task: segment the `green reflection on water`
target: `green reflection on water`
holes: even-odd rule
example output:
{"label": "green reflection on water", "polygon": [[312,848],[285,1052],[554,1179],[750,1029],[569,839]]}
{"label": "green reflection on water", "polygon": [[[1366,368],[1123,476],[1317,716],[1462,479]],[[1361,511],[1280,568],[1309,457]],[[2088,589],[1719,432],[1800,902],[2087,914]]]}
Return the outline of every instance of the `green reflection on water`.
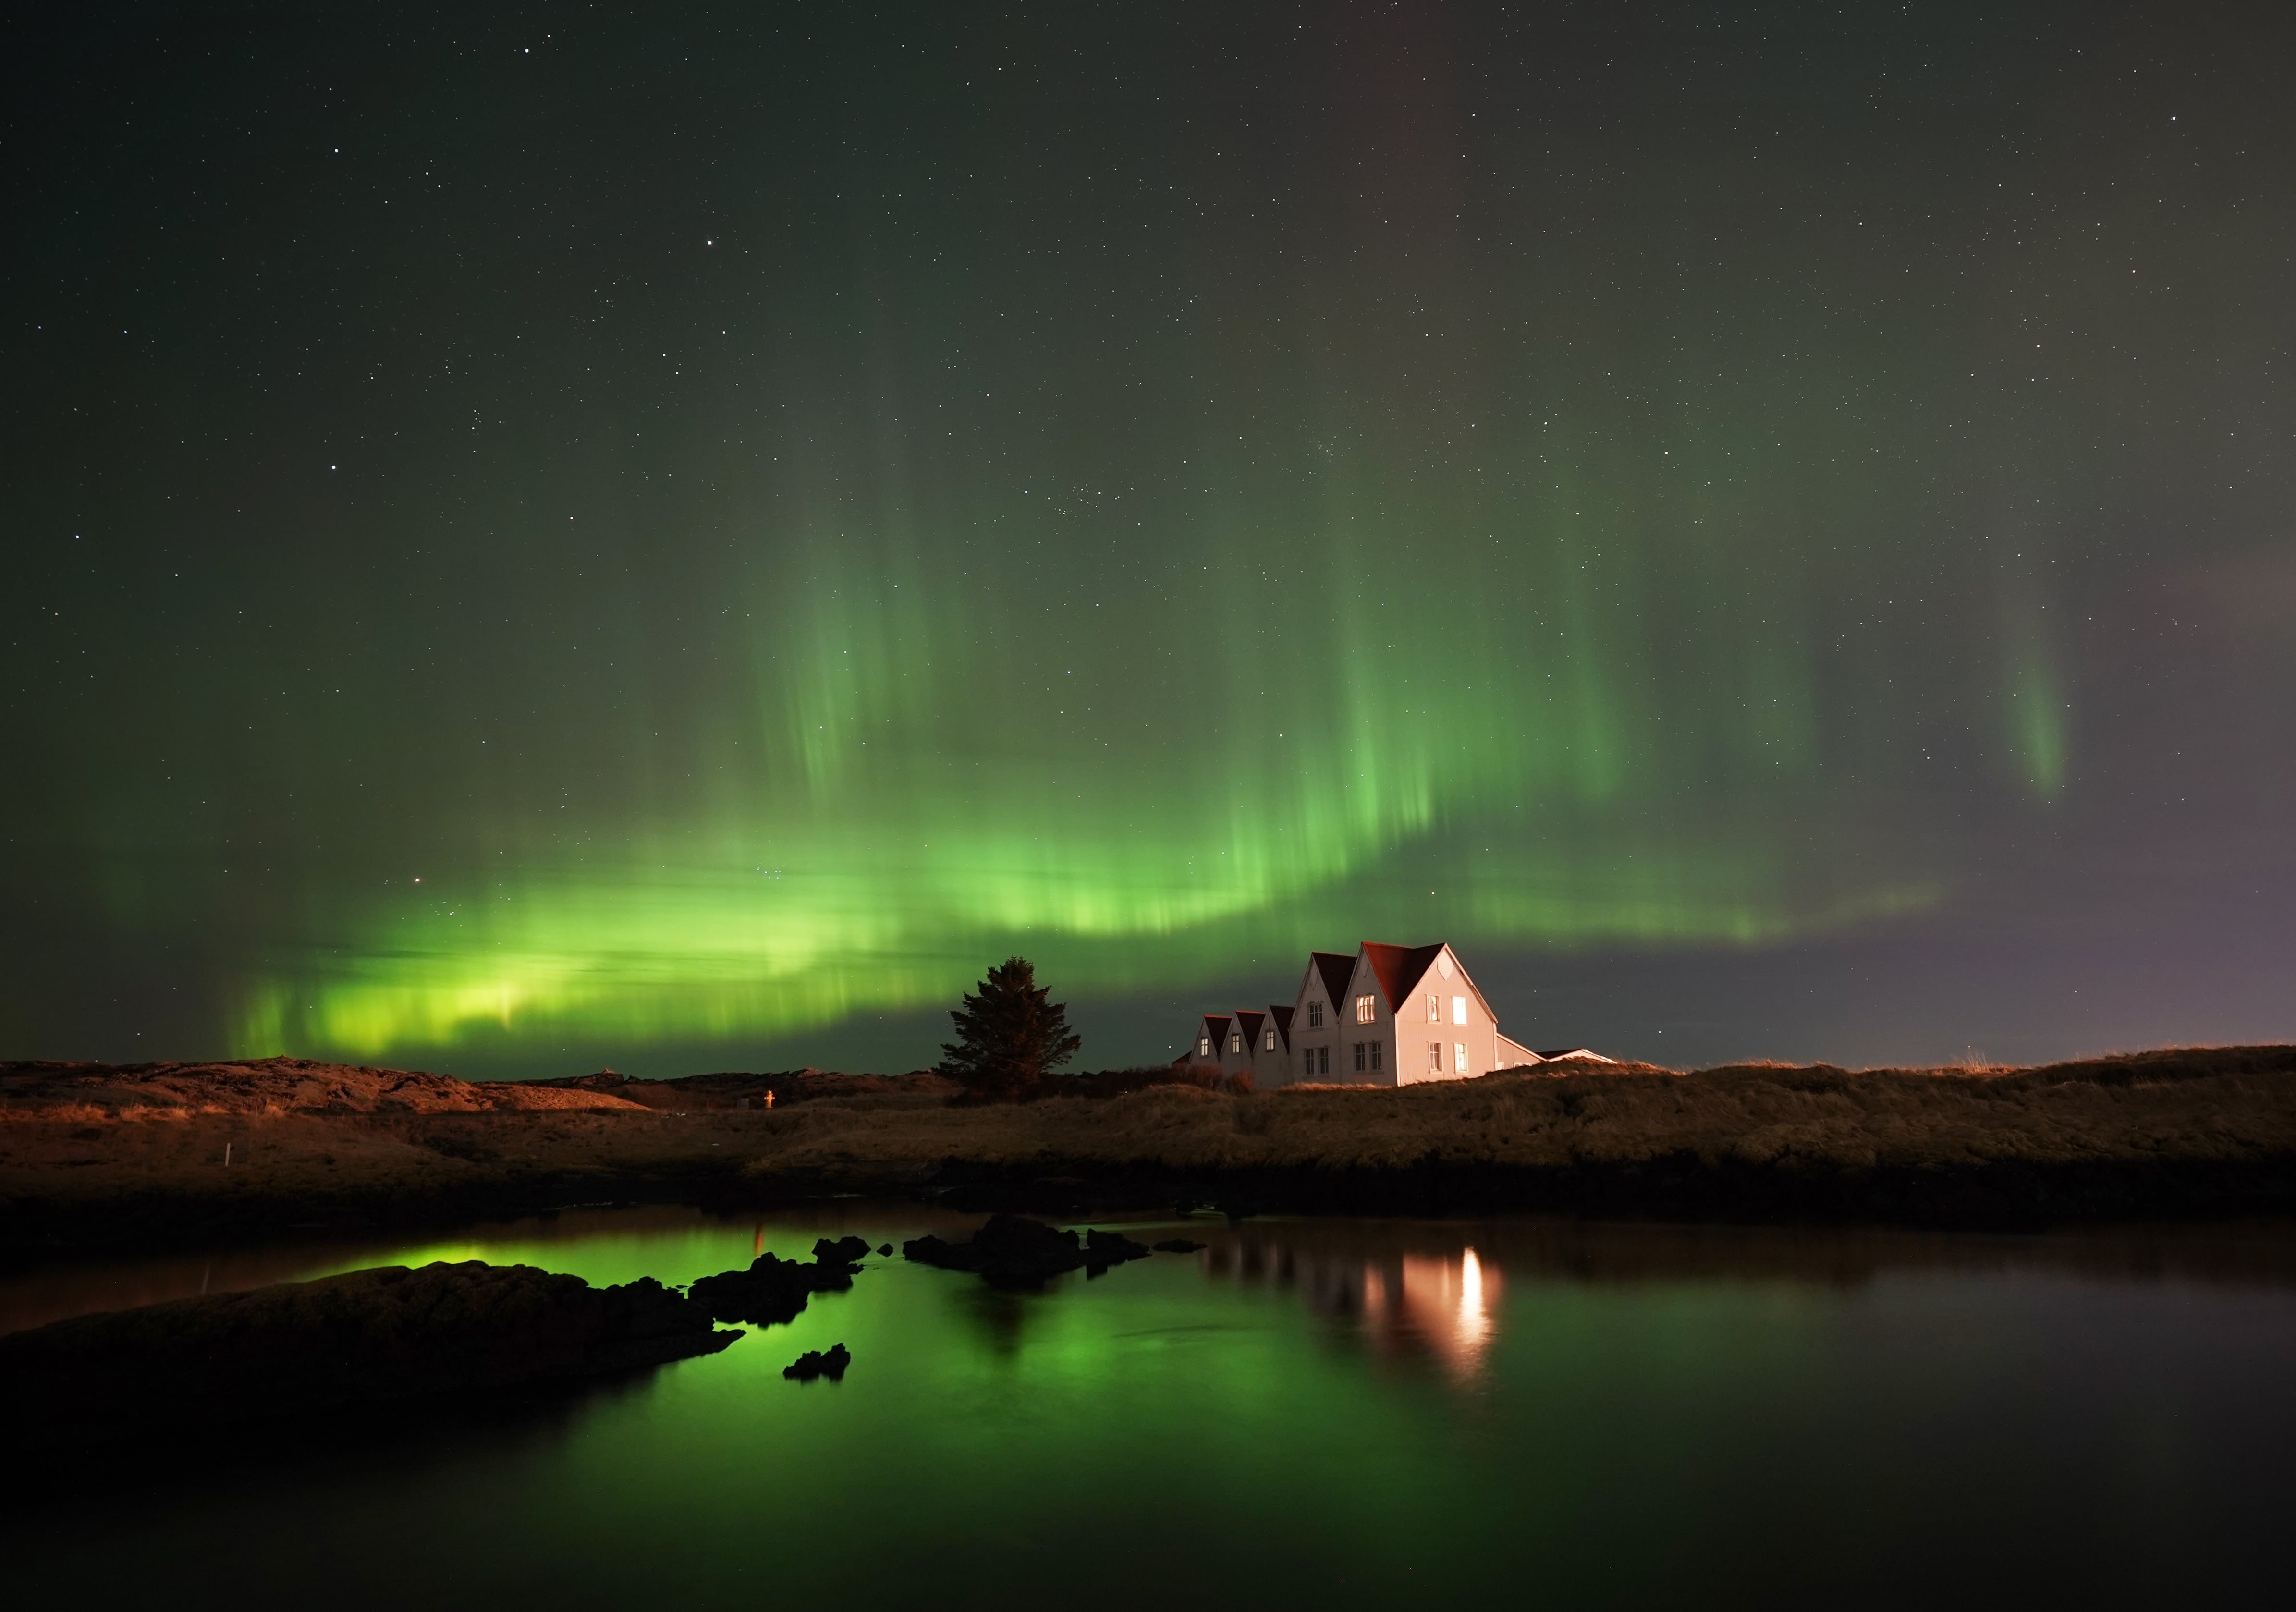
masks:
{"label": "green reflection on water", "polygon": [[[1566,1606],[1833,1593],[1866,1604],[1919,1604],[1978,1575],[2004,1594],[2228,1593],[2270,1573],[2279,1453],[2296,1419],[2277,1385],[2296,1338],[2296,1238],[2197,1244],[1555,1225],[1194,1221],[1204,1256],[1165,1256],[1029,1295],[996,1294],[968,1276],[871,1257],[850,1292],[817,1296],[799,1320],[636,1381],[480,1428],[422,1428],[340,1452],[306,1450],[75,1508],[51,1496],[9,1559],[33,1594],[158,1595],[183,1575],[228,1580],[258,1606],[324,1589],[345,1605],[1004,1605],[1082,1598],[1100,1606],[1380,1606],[1494,1597]],[[675,1282],[854,1230],[874,1242],[972,1223],[962,1216],[857,1206],[727,1223],[669,1211],[578,1215],[395,1246],[286,1256],[299,1272],[475,1256],[620,1281],[645,1273]],[[779,1372],[800,1351],[843,1341],[856,1359],[845,1382],[795,1385]]]}

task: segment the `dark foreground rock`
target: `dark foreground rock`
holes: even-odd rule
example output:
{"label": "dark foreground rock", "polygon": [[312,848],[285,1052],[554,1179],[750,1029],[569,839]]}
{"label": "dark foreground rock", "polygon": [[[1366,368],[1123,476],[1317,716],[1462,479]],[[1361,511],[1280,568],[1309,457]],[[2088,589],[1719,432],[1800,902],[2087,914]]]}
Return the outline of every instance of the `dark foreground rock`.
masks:
{"label": "dark foreground rock", "polygon": [[486,1395],[619,1374],[723,1348],[741,1335],[715,1329],[708,1309],[650,1280],[599,1289],[575,1276],[472,1262],[381,1269],[70,1319],[0,1339],[0,1419],[12,1444],[25,1449],[163,1436],[222,1424],[281,1420],[444,1395]]}
{"label": "dark foreground rock", "polygon": [[1111,1265],[1149,1256],[1151,1250],[1144,1245],[1115,1232],[1090,1231],[1082,1237],[1019,1215],[995,1215],[965,1243],[952,1243],[931,1235],[902,1244],[905,1258],[939,1267],[977,1272],[995,1287],[1037,1288],[1054,1276],[1080,1268],[1096,1275]]}
{"label": "dark foreground rock", "polygon": [[850,1363],[851,1356],[845,1345],[840,1342],[827,1351],[807,1351],[796,1362],[783,1371],[785,1379],[808,1381],[824,1376],[833,1380],[840,1380]]}
{"label": "dark foreground rock", "polygon": [[[689,1297],[718,1320],[764,1325],[786,1323],[804,1309],[810,1296],[816,1292],[849,1289],[868,1246],[857,1237],[837,1243],[817,1240],[813,1263],[783,1260],[770,1253],[760,1256],[750,1268],[699,1279],[688,1288]],[[859,1245],[856,1253],[848,1247]]]}

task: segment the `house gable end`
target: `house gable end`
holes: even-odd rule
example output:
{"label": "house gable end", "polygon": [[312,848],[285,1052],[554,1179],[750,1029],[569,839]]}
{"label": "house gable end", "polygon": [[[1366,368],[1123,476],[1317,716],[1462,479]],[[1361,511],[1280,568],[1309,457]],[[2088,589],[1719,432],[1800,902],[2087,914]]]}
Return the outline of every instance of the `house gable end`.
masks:
{"label": "house gable end", "polygon": [[1414,948],[1365,941],[1361,949],[1363,959],[1384,996],[1390,1012],[1401,1016],[1403,1002],[1412,994],[1439,957],[1448,948],[1444,942]]}
{"label": "house gable end", "polygon": [[1346,1001],[1357,959],[1349,955],[1314,952],[1310,958],[1310,976],[1321,983],[1326,1000],[1336,1015]]}

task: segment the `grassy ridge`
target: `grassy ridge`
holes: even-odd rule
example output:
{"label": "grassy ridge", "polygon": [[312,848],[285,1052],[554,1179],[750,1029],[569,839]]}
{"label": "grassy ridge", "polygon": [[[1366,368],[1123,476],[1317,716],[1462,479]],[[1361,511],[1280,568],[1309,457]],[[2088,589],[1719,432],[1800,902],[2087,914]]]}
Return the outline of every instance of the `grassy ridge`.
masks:
{"label": "grassy ridge", "polygon": [[1428,1160],[1550,1168],[1679,1158],[1769,1167],[1935,1167],[2008,1161],[2032,1163],[2255,1158],[2296,1152],[2296,1047],[2167,1050],[2019,1070],[1848,1070],[1824,1066],[1738,1065],[1680,1075],[1647,1066],[1563,1066],[1398,1088],[1309,1086],[1236,1096],[1195,1087],[1153,1086],[1104,1101],[1062,1096],[1026,1105],[887,1110],[824,1102],[783,1117],[748,1150],[753,1174],[849,1161],[1021,1163],[1046,1157],[1193,1171],[1283,1166],[1372,1172],[1412,1167]]}
{"label": "grassy ridge", "polygon": [[[168,1103],[106,1103],[102,1076],[81,1065],[65,1084],[42,1073],[54,1102],[0,1108],[0,1243],[69,1242],[462,1217],[564,1203],[682,1199],[734,1204],[836,1191],[947,1193],[955,1202],[1076,1211],[1190,1199],[1257,1207],[1429,1212],[1534,1209],[1636,1217],[1868,1219],[1997,1223],[2296,1210],[2296,1046],[2168,1050],[2024,1069],[1845,1070],[1824,1066],[1742,1065],[1681,1074],[1645,1066],[1559,1066],[1394,1089],[1306,1086],[1256,1094],[1171,1084],[1013,1104],[964,1104],[898,1080],[831,1085],[776,1108],[673,1109],[624,1101],[594,1110],[463,1105],[447,1091],[428,1110],[288,1108],[250,1090],[235,1112],[206,1112],[193,1091],[170,1091]],[[0,1083],[31,1092],[31,1071]]]}

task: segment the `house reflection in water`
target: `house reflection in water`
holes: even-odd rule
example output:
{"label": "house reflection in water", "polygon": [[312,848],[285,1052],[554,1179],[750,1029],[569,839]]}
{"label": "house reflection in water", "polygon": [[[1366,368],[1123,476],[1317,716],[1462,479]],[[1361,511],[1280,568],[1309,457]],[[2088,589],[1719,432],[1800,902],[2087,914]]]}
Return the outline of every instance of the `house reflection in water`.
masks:
{"label": "house reflection in water", "polygon": [[1430,1248],[1423,1232],[1400,1247],[1377,1237],[1332,1237],[1324,1227],[1272,1225],[1247,1229],[1204,1255],[1207,1272],[1247,1283],[1263,1283],[1297,1289],[1314,1312],[1353,1323],[1349,1329],[1385,1356],[1435,1360],[1460,1380],[1477,1375],[1494,1337],[1502,1288],[1501,1272],[1466,1244]]}

